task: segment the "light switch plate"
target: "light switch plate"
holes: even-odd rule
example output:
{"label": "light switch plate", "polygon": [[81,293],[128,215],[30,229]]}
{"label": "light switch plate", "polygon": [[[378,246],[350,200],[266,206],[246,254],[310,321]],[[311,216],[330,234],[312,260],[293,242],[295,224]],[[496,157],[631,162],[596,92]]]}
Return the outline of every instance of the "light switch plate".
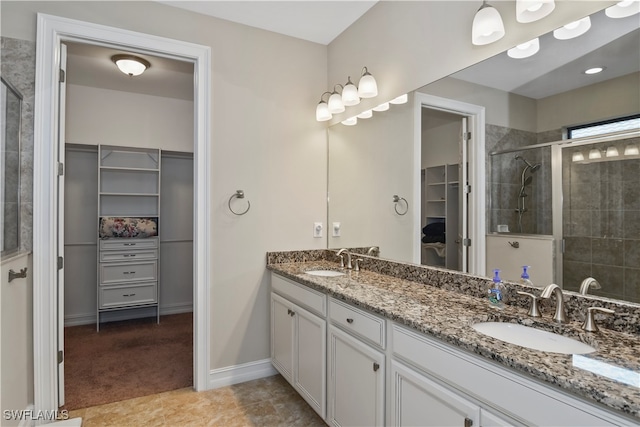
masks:
{"label": "light switch plate", "polygon": [[313,236],[314,238],[318,238],[322,237],[323,233],[322,234],[323,228],[323,223],[321,222],[314,222]]}
{"label": "light switch plate", "polygon": [[335,237],[340,237],[341,233],[340,234],[341,228],[341,223],[339,222],[333,222],[332,225],[332,236]]}

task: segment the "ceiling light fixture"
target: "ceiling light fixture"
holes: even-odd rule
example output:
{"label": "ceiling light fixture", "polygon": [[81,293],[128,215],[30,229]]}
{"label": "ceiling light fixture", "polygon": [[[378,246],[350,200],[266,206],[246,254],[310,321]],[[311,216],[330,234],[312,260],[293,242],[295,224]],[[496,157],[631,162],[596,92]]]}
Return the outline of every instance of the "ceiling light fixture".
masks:
{"label": "ceiling light fixture", "polygon": [[584,157],[582,153],[578,151],[578,152],[573,153],[572,157],[572,161],[575,162],[579,162],[584,161]]}
{"label": "ceiling light fixture", "polygon": [[340,122],[344,125],[349,126],[353,126],[357,124],[357,117],[354,116],[344,120],[344,121]]}
{"label": "ceiling light fixture", "polygon": [[590,17],[586,17],[580,20],[572,22],[558,29],[554,30],[553,34],[556,39],[561,40],[566,40],[574,38],[579,36],[585,33],[589,30],[591,26],[591,22]]}
{"label": "ceiling light fixture", "polygon": [[328,111],[333,114],[337,114],[341,113],[345,111],[345,107],[343,103],[341,94],[337,92],[336,87],[340,87],[342,90],[342,85],[336,84],[333,91],[330,96],[328,102]]}
{"label": "ceiling light fixture", "polygon": [[134,55],[128,54],[119,54],[111,57],[111,59],[116,65],[121,72],[130,76],[136,76],[140,75],[147,69],[151,66],[150,62],[144,59]]}
{"label": "ceiling light fixture", "polygon": [[624,154],[626,156],[636,156],[640,155],[640,151],[637,145],[633,144],[630,144],[625,147]]}
{"label": "ceiling light fixture", "polygon": [[600,150],[594,148],[589,151],[588,158],[591,160],[596,159],[600,159],[602,156]]}
{"label": "ceiling light fixture", "polygon": [[367,67],[363,67],[360,80],[358,86],[358,96],[361,98],[372,98],[378,95],[377,83],[375,79],[368,71]]}
{"label": "ceiling light fixture", "polygon": [[528,41],[508,50],[507,53],[510,58],[520,59],[532,56],[538,52],[540,48],[539,39],[535,37],[535,39]]}
{"label": "ceiling light fixture", "polygon": [[392,104],[397,105],[406,103],[408,100],[408,95],[406,94],[404,94],[390,101],[388,101]]}
{"label": "ceiling light fixture", "polygon": [[343,88],[342,95],[342,103],[346,106],[352,106],[356,105],[360,103],[360,98],[358,95],[358,89],[351,81],[349,75],[348,81]]}
{"label": "ceiling light fixture", "polygon": [[594,67],[584,71],[584,74],[590,75],[595,74],[597,74],[601,72],[606,68],[604,67]]}
{"label": "ceiling light fixture", "polygon": [[327,94],[331,95],[329,91],[325,92],[321,95],[321,99],[317,106],[316,111],[316,120],[319,121],[326,121],[331,119],[332,115],[329,111],[327,102],[323,101],[323,96]]}
{"label": "ceiling light fixture", "polygon": [[614,157],[618,157],[619,155],[618,149],[614,146],[607,147],[605,157],[609,158]]}
{"label": "ceiling light fixture", "polygon": [[373,110],[367,110],[357,115],[356,117],[360,119],[367,119],[372,117],[373,115]]}
{"label": "ceiling light fixture", "polygon": [[373,108],[372,110],[377,112],[381,112],[389,110],[389,102],[385,102],[385,103],[379,105]]}
{"label": "ceiling light fixture", "polygon": [[495,8],[483,1],[483,3],[474,16],[472,27],[472,43],[475,45],[484,45],[492,43],[502,38],[505,34],[504,25],[500,13]]}
{"label": "ceiling light fixture", "polygon": [[516,5],[516,18],[519,23],[528,23],[536,21],[545,17],[551,13],[555,9],[555,4],[554,0],[517,0]]}
{"label": "ceiling light fixture", "polygon": [[624,18],[635,14],[640,13],[640,0],[628,1],[621,1],[616,4],[605,9],[605,13],[607,17],[614,18]]}

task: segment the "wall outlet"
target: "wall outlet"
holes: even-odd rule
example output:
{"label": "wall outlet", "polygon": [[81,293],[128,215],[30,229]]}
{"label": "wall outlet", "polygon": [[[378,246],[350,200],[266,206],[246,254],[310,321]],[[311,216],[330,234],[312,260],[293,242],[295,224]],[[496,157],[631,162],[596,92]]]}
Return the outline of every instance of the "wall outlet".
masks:
{"label": "wall outlet", "polygon": [[323,229],[323,225],[322,222],[314,222],[313,236],[314,238],[318,238],[322,237],[323,233],[322,234]]}
{"label": "wall outlet", "polygon": [[341,223],[339,222],[333,222],[332,225],[332,236],[335,237],[340,237],[341,225]]}

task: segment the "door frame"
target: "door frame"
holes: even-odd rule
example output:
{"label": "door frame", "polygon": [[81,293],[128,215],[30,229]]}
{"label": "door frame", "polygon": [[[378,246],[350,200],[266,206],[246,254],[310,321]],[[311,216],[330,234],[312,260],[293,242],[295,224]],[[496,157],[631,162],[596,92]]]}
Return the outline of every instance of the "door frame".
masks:
{"label": "door frame", "polygon": [[56,287],[57,262],[56,234],[59,221],[56,205],[58,196],[56,183],[58,167],[57,140],[59,110],[58,71],[60,64],[60,44],[64,41],[78,42],[143,52],[194,63],[194,299],[194,388],[199,391],[209,388],[210,338],[210,279],[212,275],[210,263],[211,255],[211,207],[210,198],[212,162],[210,145],[211,137],[210,121],[211,107],[211,47],[76,20],[38,13],[37,19],[36,64],[34,119],[33,248],[33,294],[34,408],[37,412],[58,410],[57,369],[57,318]]}
{"label": "door frame", "polygon": [[[468,263],[468,272],[476,275],[485,276],[486,270],[486,178],[485,155],[485,107],[427,94],[416,92],[414,98],[414,192],[413,196],[414,200],[421,200],[420,190],[421,186],[421,149],[422,145],[421,114],[422,108],[434,109],[468,117],[470,124],[469,128],[472,135],[468,150],[469,164],[469,182],[471,186],[468,203],[468,212],[472,213],[468,218],[469,237],[471,241]],[[421,245],[421,204],[414,202],[414,262],[420,263]]]}

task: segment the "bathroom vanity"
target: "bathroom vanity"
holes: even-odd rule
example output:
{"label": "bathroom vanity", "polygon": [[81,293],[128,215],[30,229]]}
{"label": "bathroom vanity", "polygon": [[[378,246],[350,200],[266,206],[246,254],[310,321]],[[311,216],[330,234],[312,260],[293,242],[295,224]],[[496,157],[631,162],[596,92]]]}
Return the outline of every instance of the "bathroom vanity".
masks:
{"label": "bathroom vanity", "polygon": [[[284,253],[268,254],[268,268],[272,274],[272,295],[271,348],[273,365],[329,425],[454,425],[463,426],[534,425],[637,425],[640,421],[640,345],[637,334],[604,329],[596,333],[585,333],[575,319],[561,327],[553,323],[547,306],[541,319],[528,318],[525,298],[500,311],[490,308],[482,295],[486,279],[448,271],[364,257],[363,270],[358,272],[343,269],[329,259],[335,258],[334,251],[309,251],[316,254],[295,253],[289,260]],[[587,343],[597,350],[593,353],[578,355],[543,352],[514,345],[483,335],[473,329],[472,324],[486,321],[520,323],[571,337]],[[306,272],[319,270],[345,273],[332,277],[311,275]],[[614,371],[617,379],[608,378]]]}

